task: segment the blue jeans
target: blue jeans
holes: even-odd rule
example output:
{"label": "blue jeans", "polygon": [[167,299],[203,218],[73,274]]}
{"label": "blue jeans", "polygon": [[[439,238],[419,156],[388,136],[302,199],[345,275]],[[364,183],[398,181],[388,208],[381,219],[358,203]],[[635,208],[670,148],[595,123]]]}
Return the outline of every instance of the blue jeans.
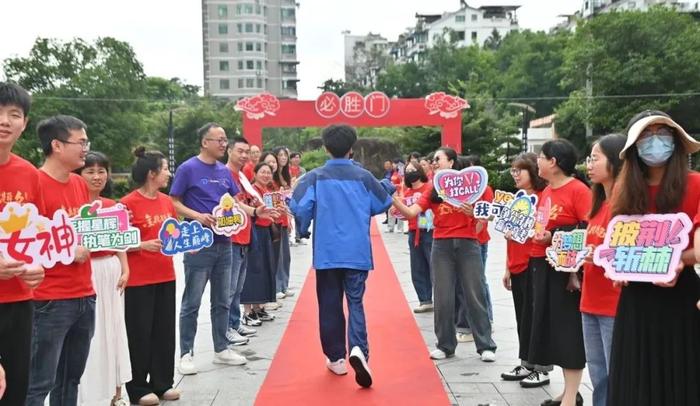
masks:
{"label": "blue jeans", "polygon": [[277,249],[277,244],[279,248],[279,252],[273,253],[277,256],[275,277],[276,281],[276,293],[286,292],[288,288],[290,273],[290,246],[288,228],[284,227],[280,227],[281,233],[279,243],[273,243],[273,249]]}
{"label": "blue jeans", "polygon": [[480,355],[484,350],[496,351],[496,345],[492,338],[491,325],[489,321],[484,290],[482,286],[483,265],[480,256],[479,242],[473,239],[455,238],[434,239],[431,254],[431,265],[434,277],[434,320],[435,332],[438,340],[437,348],[449,355],[454,354],[457,344],[455,324],[455,287],[458,283],[464,293],[466,316],[472,331],[477,351]]}
{"label": "blue jeans", "polygon": [[43,406],[46,396],[50,393],[50,406],[77,406],[78,385],[85,368],[95,325],[95,296],[74,299],[39,301],[34,302],[33,336],[29,386],[26,406]]}
{"label": "blue jeans", "polygon": [[363,297],[365,290],[365,282],[368,276],[368,271],[345,269],[325,269],[316,271],[316,289],[319,308],[319,322],[322,347],[324,354],[333,362],[346,357],[346,324],[343,306],[343,293],[347,297],[348,312],[347,339],[350,349],[357,346],[362,350],[367,360],[369,360],[369,354],[366,324],[363,303]]}
{"label": "blue jeans", "polygon": [[607,397],[608,381],[613,330],[615,319],[614,317],[596,315],[582,312],[582,322],[586,360],[593,388],[593,406],[605,406]]}
{"label": "blue jeans", "polygon": [[410,256],[411,275],[414,288],[416,291],[420,304],[432,304],[432,274],[430,264],[430,255],[432,247],[432,231],[420,230],[419,245],[415,246],[416,239],[415,238],[416,231],[409,231],[408,241]]}
{"label": "blue jeans", "polygon": [[231,242],[215,242],[211,247],[204,248],[197,252],[184,254],[185,282],[180,314],[180,338],[181,356],[189,353],[193,353],[194,341],[197,329],[197,319],[203,293],[208,281],[211,281],[210,291],[212,334],[215,352],[220,352],[226,349],[228,344],[226,333],[228,327],[229,311],[232,298],[231,290],[232,246]]}
{"label": "blue jeans", "polygon": [[240,326],[240,319],[241,315],[240,306],[240,300],[246,276],[248,253],[249,246],[245,245],[232,244],[232,266],[230,290],[232,293],[232,298],[229,311],[228,327],[237,330]]}

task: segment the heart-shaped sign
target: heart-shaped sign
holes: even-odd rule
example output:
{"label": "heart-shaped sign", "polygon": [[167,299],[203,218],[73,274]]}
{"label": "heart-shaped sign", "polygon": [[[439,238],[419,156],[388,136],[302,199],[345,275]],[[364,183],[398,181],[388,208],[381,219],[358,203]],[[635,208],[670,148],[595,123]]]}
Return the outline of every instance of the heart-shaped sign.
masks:
{"label": "heart-shaped sign", "polygon": [[484,167],[477,166],[472,166],[459,171],[451,169],[445,169],[437,171],[434,175],[433,182],[435,188],[439,196],[446,202],[456,207],[460,207],[464,203],[474,204],[478,200],[479,200],[486,189],[488,184],[488,174]]}

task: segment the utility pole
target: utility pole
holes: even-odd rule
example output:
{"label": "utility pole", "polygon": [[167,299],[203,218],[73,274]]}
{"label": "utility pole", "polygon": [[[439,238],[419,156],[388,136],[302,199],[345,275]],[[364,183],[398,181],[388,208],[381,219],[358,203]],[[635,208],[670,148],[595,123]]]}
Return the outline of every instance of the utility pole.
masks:
{"label": "utility pole", "polygon": [[521,149],[525,153],[527,150],[527,144],[528,140],[527,136],[527,132],[529,125],[529,113],[535,114],[536,112],[535,108],[527,104],[521,103],[508,103],[507,105],[521,109],[522,120],[521,125],[521,133],[522,131],[521,140],[522,144]]}
{"label": "utility pole", "polygon": [[173,114],[173,110],[171,105],[169,112],[168,133],[167,140],[168,138],[168,157],[169,169],[171,173],[175,173],[175,158],[174,137]]}

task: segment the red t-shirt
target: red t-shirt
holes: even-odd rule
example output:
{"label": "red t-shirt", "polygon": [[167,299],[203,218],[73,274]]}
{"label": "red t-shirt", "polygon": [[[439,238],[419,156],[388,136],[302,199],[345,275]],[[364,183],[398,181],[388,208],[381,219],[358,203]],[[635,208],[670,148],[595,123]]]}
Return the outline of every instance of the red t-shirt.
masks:
{"label": "red t-shirt", "polygon": [[[132,225],[140,230],[141,241],[147,241],[160,238],[158,234],[163,222],[169,218],[177,218],[177,213],[170,198],[165,194],[158,192],[155,198],[149,198],[141,194],[137,189],[121,199],[121,203],[128,207],[133,213]],[[175,275],[172,257],[164,255],[160,252],[155,252],[144,250],[136,250],[127,252],[130,274],[127,286],[132,287],[156,284],[175,280]]]}
{"label": "red t-shirt", "polygon": [[[545,229],[549,231],[561,227],[574,225],[578,223],[587,221],[587,217],[591,207],[591,191],[584,183],[574,178],[566,184],[556,189],[548,185],[542,192],[541,199],[537,204],[542,204],[547,198],[551,198],[551,207],[549,221]],[[532,257],[545,257],[545,251],[548,245],[544,245],[533,242],[531,254]]]}
{"label": "red t-shirt", "polygon": [[[264,219],[257,216],[255,224],[262,227],[268,227],[272,225],[272,220],[268,219]],[[258,193],[262,196],[266,193],[270,192],[269,188],[262,187],[257,184],[253,184],[253,186]],[[260,202],[258,198],[254,198],[251,202],[251,206],[256,207],[264,205],[264,202]]]}
{"label": "red t-shirt", "polygon": [[[99,251],[97,252],[92,252],[90,256],[92,260],[93,259],[104,257],[108,257],[116,254],[116,252],[114,251]],[[107,208],[112,207],[116,205],[116,201],[113,200],[108,198],[103,197],[99,197],[99,199],[102,203],[102,208]]]}
{"label": "red t-shirt", "polygon": [[[243,203],[247,205],[251,206],[251,196],[247,193],[240,180],[240,176],[246,176],[239,171],[231,170],[232,177],[237,186],[239,191],[240,191],[236,198]],[[249,245],[251,240],[251,233],[252,225],[249,217],[247,222],[246,227],[237,234],[232,236],[231,239],[232,242],[239,245]],[[244,212],[244,215],[248,216]]]}
{"label": "red t-shirt", "polygon": [[[12,202],[21,203],[31,203],[35,205],[40,215],[46,215],[44,202],[39,182],[39,172],[32,164],[18,156],[11,153],[8,162],[0,166],[0,211],[3,210],[6,204]],[[28,300],[32,298],[32,292],[26,284],[16,277],[5,280],[0,278],[0,303],[10,303]]]}
{"label": "red t-shirt", "polygon": [[426,190],[416,203],[420,206],[423,211],[431,209],[434,215],[434,226],[433,239],[464,238],[477,239],[477,237],[473,223],[475,220],[472,216],[468,216],[457,208],[448,203],[444,202],[438,204],[431,201],[431,197],[433,188]]}
{"label": "red t-shirt", "polygon": [[[598,315],[613,317],[615,316],[620,293],[620,289],[613,286],[613,281],[605,277],[605,269],[592,263],[585,263],[581,297],[580,310],[587,313]],[[611,218],[608,201],[604,201],[599,211],[593,217],[589,219],[587,233],[586,244],[596,247],[604,242],[607,226]]]}
{"label": "red t-shirt", "polygon": [[246,177],[246,178],[252,182],[254,177],[254,171],[255,165],[251,162],[249,160],[249,162],[245,164],[242,170]]}
{"label": "red t-shirt", "polygon": [[301,168],[299,166],[291,165],[290,163],[289,168],[289,170],[291,178],[293,179],[298,178],[301,172]]}
{"label": "red t-shirt", "polygon": [[[81,264],[76,262],[66,266],[59,262],[52,268],[46,270],[44,281],[34,291],[34,300],[50,300],[78,298],[95,295],[91,279],[91,265],[89,259]],[[78,175],[71,173],[67,182],[61,182],[54,179],[40,169],[39,174],[39,180],[43,193],[47,212],[52,216],[57,210],[62,209],[66,211],[70,217],[78,216],[80,207],[90,202],[89,193],[86,181]]]}
{"label": "red t-shirt", "polygon": [[[423,184],[423,185],[416,189],[409,188],[405,188],[403,192],[403,201],[406,206],[410,206],[416,203],[420,198],[424,192],[432,190],[432,185],[429,181]],[[408,219],[409,231],[415,231],[417,228],[418,218],[419,216],[412,218]]]}
{"label": "red t-shirt", "polygon": [[[484,245],[482,244],[487,244],[490,239],[490,236],[488,230],[488,224],[485,220],[482,223],[483,226],[481,230],[478,234],[478,238],[479,244]],[[494,192],[491,186],[487,186],[487,187],[482,197],[478,200],[492,202],[494,198]],[[478,223],[476,220],[474,223],[475,227]]]}
{"label": "red t-shirt", "polygon": [[[688,175],[686,188],[679,212],[681,211],[687,214],[696,227],[700,224],[700,173],[692,171]],[[656,213],[655,198],[659,191],[659,186],[649,186],[648,191],[649,189],[650,200],[649,213]],[[689,243],[687,249],[693,247],[694,241],[694,236],[695,228],[689,233]]]}

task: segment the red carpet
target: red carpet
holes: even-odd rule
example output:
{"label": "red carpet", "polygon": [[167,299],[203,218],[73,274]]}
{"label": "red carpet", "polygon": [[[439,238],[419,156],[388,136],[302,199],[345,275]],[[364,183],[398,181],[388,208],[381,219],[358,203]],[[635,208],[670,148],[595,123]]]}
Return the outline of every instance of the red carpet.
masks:
{"label": "red carpet", "polygon": [[372,228],[372,242],[375,268],[368,279],[364,302],[368,328],[370,355],[369,365],[373,375],[373,386],[369,389],[362,389],[355,383],[353,370],[348,363],[349,374],[345,376],[336,376],[326,369],[318,331],[318,308],[315,291],[315,272],[310,272],[268,373],[256,399],[256,405],[334,405],[450,405],[449,401],[435,367],[429,357],[427,348],[395,274],[380,234],[374,222]]}

